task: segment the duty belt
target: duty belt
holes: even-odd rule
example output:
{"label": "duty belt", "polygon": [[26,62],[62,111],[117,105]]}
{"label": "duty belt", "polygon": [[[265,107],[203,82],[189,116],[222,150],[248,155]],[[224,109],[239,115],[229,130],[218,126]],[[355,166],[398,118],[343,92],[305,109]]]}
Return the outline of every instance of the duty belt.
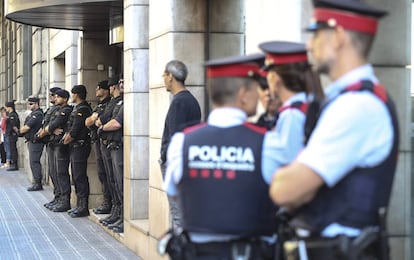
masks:
{"label": "duty belt", "polygon": [[75,148],[78,147],[84,146],[85,145],[89,143],[85,140],[77,140],[72,142],[71,141],[70,145]]}
{"label": "duty belt", "polygon": [[109,140],[105,139],[100,139],[101,144],[107,146],[109,144]]}
{"label": "duty belt", "polygon": [[107,149],[110,150],[119,150],[122,146],[122,142],[111,141],[107,146]]}

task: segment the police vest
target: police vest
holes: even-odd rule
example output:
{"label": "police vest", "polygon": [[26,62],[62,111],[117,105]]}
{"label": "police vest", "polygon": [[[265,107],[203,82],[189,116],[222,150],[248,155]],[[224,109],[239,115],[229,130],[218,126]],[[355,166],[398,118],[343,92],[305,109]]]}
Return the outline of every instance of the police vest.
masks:
{"label": "police vest", "polygon": [[[95,112],[99,115],[101,115],[104,111],[107,105],[109,104],[110,98],[108,98],[110,97],[106,98],[97,104],[98,105],[94,108],[93,112]],[[89,127],[90,133],[89,133],[91,140],[92,141],[94,142],[98,140],[97,130],[98,128],[94,123],[93,125]]]}
{"label": "police vest", "polygon": [[179,201],[182,207],[184,229],[191,232],[196,232],[237,235],[241,237],[247,237],[273,234],[275,230],[274,215],[276,208],[270,199],[268,193],[269,187],[262,177],[261,160],[261,154],[265,129],[246,122],[245,124],[228,128],[221,128],[204,124],[200,124],[184,130],[185,136],[183,147],[183,176],[177,186],[179,191]]}
{"label": "police vest", "polygon": [[[105,109],[100,118],[103,125],[105,124],[112,118],[113,112],[117,103],[124,98],[121,96],[117,96],[119,97],[112,98],[109,102]],[[111,132],[107,131],[102,131],[99,137],[100,138],[106,140],[110,140],[111,134]]]}
{"label": "police vest", "polygon": [[306,114],[308,109],[308,104],[307,102],[297,101],[289,105],[280,107],[277,112],[275,124],[277,124],[277,120],[278,120],[281,113],[286,110],[291,108],[296,109],[303,113],[304,114]]}
{"label": "police vest", "polygon": [[[42,128],[46,128],[48,126],[49,122],[55,119],[56,117],[56,112],[58,111],[59,107],[60,106],[54,105],[48,108],[44,114],[44,120],[43,118]],[[50,138],[50,135],[47,135],[42,138],[43,143],[44,142],[49,142]]]}
{"label": "police vest", "polygon": [[[110,141],[117,142],[123,142],[123,127],[120,128],[120,129],[113,131],[108,131],[108,135],[107,139]],[[116,104],[113,110],[111,119],[113,119],[117,116],[123,105],[123,98],[116,103]]]}
{"label": "police vest", "polygon": [[37,138],[35,136],[39,129],[41,128],[44,115],[42,110],[41,109],[37,109],[28,115],[25,120],[24,125],[26,125],[31,119],[36,120],[34,125],[29,129],[29,131],[24,134],[24,138],[29,141],[33,141]]}
{"label": "police vest", "polygon": [[[85,101],[79,104],[80,105],[75,106],[70,115],[70,120],[69,118],[67,130],[70,131],[74,125],[75,118],[79,116],[88,117],[92,114],[92,110],[89,104]],[[76,140],[85,140],[90,141],[89,129],[85,126],[84,122],[84,120],[82,125],[76,125],[76,127],[80,127],[79,131],[79,135],[76,137],[72,137]]]}
{"label": "police vest", "polygon": [[[327,226],[332,223],[337,223],[342,225],[361,229],[362,228],[371,225],[378,225],[378,214],[379,208],[388,206],[397,161],[399,138],[398,123],[394,105],[383,86],[375,85],[369,81],[362,81],[348,87],[339,94],[343,94],[352,91],[370,91],[386,105],[392,120],[394,135],[393,145],[390,153],[385,160],[376,166],[364,168],[356,168],[350,171],[341,181],[331,188],[325,186],[320,189],[312,201],[300,209],[296,214],[297,223],[305,223],[307,228],[318,234]],[[328,106],[324,105],[322,110]]]}
{"label": "police vest", "polygon": [[[64,115],[65,115],[66,119],[67,120],[68,118],[67,114],[69,117],[72,111],[73,107],[69,105],[65,105],[64,107],[59,107],[54,114],[51,119],[50,122],[57,120],[60,117]],[[68,128],[68,121],[64,121],[65,122],[60,122],[57,128],[59,128],[63,129],[63,131],[60,135],[56,135],[52,133],[51,133],[49,142],[54,143],[58,143],[63,140],[62,139],[65,133]]]}

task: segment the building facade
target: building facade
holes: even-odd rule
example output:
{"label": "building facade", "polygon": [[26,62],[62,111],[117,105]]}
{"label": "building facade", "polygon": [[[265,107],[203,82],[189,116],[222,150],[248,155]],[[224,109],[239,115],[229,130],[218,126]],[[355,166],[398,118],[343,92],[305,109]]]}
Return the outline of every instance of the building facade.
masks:
{"label": "building facade", "polygon": [[[97,82],[123,71],[125,83],[124,168],[124,208],[125,229],[122,235],[113,235],[144,259],[161,259],[155,251],[157,240],[168,228],[168,202],[161,187],[162,179],[158,162],[163,126],[171,96],[164,88],[161,75],[167,62],[172,59],[178,59],[187,64],[190,72],[186,84],[199,101],[203,111],[203,119],[208,114],[209,104],[205,91],[205,76],[203,63],[209,59],[233,55],[258,52],[257,43],[269,40],[288,40],[305,42],[308,36],[301,30],[308,23],[312,10],[309,0],[202,0],[127,0],[121,1],[83,0],[42,0],[3,0],[1,11],[0,40],[0,104],[15,98],[19,114],[24,115],[26,98],[31,95],[39,95],[43,107],[48,106],[48,88],[56,86],[70,90],[74,84],[84,84],[88,90],[87,101],[96,103],[94,95]],[[393,259],[412,259],[414,243],[409,237],[413,230],[411,225],[413,217],[412,192],[413,181],[411,177],[412,165],[410,75],[407,65],[411,64],[411,1],[365,0],[389,10],[390,15],[381,22],[380,29],[371,58],[379,77],[396,101],[401,125],[401,139],[399,162],[388,220],[391,237]],[[91,185],[91,208],[101,202],[100,186],[95,169],[93,152],[90,155],[88,172]],[[20,161],[26,161],[27,154],[22,151]]]}

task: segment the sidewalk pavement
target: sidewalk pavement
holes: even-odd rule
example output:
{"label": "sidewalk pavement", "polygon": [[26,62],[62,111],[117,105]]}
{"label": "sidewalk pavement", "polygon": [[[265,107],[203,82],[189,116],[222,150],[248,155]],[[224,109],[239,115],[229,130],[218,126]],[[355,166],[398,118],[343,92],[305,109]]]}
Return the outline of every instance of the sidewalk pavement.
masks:
{"label": "sidewalk pavement", "polygon": [[42,205],[53,198],[51,187],[47,186],[41,191],[27,192],[27,188],[30,184],[25,173],[18,171],[8,171],[0,168],[0,259],[45,259],[49,260],[56,259],[126,259],[131,260],[140,258],[97,225],[86,217],[80,218],[71,218],[66,212],[60,213],[51,212]]}

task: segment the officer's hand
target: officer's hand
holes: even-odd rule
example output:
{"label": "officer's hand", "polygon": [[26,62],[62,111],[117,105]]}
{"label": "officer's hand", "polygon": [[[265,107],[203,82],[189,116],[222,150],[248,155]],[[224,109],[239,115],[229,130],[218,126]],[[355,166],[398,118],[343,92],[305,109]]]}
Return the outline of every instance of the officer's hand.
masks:
{"label": "officer's hand", "polygon": [[103,124],[102,123],[100,119],[99,117],[95,122],[95,124],[98,128],[99,127]]}
{"label": "officer's hand", "polygon": [[58,128],[54,130],[53,133],[55,135],[59,135],[63,133],[63,129],[59,128]]}
{"label": "officer's hand", "polygon": [[103,126],[102,125],[97,129],[97,133],[100,138],[103,132]]}
{"label": "officer's hand", "polygon": [[14,132],[19,133],[19,129],[15,126],[13,126],[13,130]]}

